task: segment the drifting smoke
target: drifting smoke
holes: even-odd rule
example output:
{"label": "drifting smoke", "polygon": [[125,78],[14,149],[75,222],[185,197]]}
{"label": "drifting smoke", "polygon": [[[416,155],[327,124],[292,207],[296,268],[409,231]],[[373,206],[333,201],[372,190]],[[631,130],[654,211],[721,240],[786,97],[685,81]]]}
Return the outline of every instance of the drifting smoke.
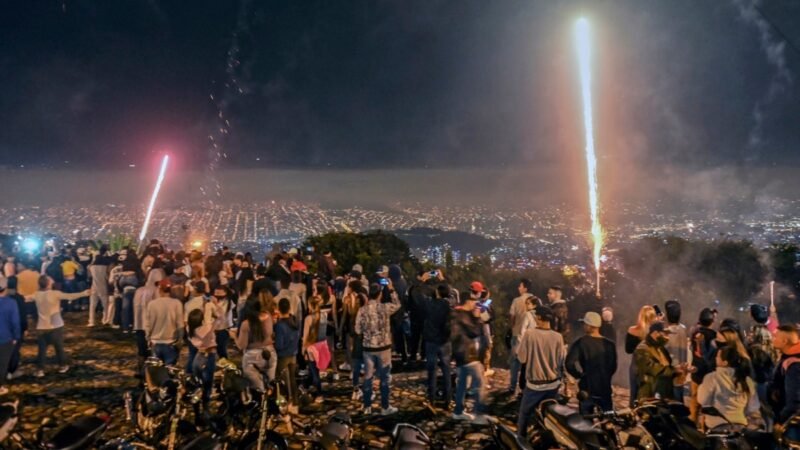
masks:
{"label": "drifting smoke", "polygon": [[207,183],[199,189],[205,199],[213,192],[213,199],[220,199],[222,187],[217,172],[222,160],[228,157],[226,146],[231,130],[231,124],[227,114],[232,103],[245,92],[238,78],[241,65],[240,56],[242,35],[249,32],[248,17],[250,0],[242,0],[237,16],[236,26],[232,34],[231,45],[227,53],[226,68],[226,79],[222,86],[222,92],[216,95],[212,94],[208,95],[217,113],[213,131],[208,136],[208,155],[209,159],[206,176]]}
{"label": "drifting smoke", "polygon": [[733,4],[737,7],[741,19],[748,24],[756,28],[760,39],[760,47],[764,52],[767,60],[775,69],[768,88],[762,99],[757,102],[753,110],[753,116],[754,124],[749,135],[748,144],[749,148],[756,148],[763,144],[763,126],[765,118],[765,110],[770,103],[791,84],[792,78],[787,66],[785,52],[785,42],[778,41],[773,35],[770,24],[766,21],[759,11],[761,0],[733,0]]}

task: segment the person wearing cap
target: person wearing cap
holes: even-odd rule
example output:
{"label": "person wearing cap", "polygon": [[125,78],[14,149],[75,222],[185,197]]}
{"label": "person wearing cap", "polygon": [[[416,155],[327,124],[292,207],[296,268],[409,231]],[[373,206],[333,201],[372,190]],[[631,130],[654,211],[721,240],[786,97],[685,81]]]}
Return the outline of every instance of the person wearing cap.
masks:
{"label": "person wearing cap", "polygon": [[183,304],[178,300],[170,295],[172,284],[167,277],[159,283],[159,296],[148,304],[144,316],[144,328],[146,339],[151,345],[154,356],[161,360],[168,365],[176,365],[179,354],[179,346],[184,334],[184,323]]}
{"label": "person wearing cap", "polygon": [[595,405],[606,411],[613,410],[612,395],[612,378],[617,369],[617,354],[615,344],[601,335],[602,318],[597,312],[587,312],[582,320],[584,327],[585,335],[575,341],[570,347],[565,360],[565,369],[573,377],[579,380],[578,385],[580,390],[586,392],[589,396],[588,400],[580,402],[581,414],[591,414]]}
{"label": "person wearing cap", "polygon": [[691,338],[692,364],[693,371],[691,377],[691,382],[690,401],[689,405],[690,411],[690,418],[695,422],[698,417],[697,389],[705,376],[714,369],[716,331],[711,328],[714,322],[716,315],[712,309],[708,308],[704,308],[699,314],[698,323],[692,329],[690,333]]}
{"label": "person wearing cap", "polygon": [[17,301],[8,295],[7,285],[9,278],[2,277],[0,280],[0,395],[4,395],[8,393],[8,389],[3,385],[6,384],[9,365],[13,353],[17,344],[21,340],[22,336],[20,317]]}
{"label": "person wearing cap", "polygon": [[757,394],[762,408],[762,416],[765,420],[768,430],[771,429],[772,421],[774,414],[769,408],[767,394],[768,383],[774,371],[780,355],[774,344],[772,333],[768,330],[767,325],[769,318],[769,313],[766,306],[754,303],[750,308],[751,317],[755,323],[751,328],[747,337],[747,347],[752,363]]}
{"label": "person wearing cap", "polygon": [[[675,367],[687,365],[689,361],[688,357],[689,353],[689,342],[688,331],[685,325],[680,323],[681,315],[681,304],[676,300],[670,300],[665,303],[665,315],[667,322],[667,327],[670,332],[669,341],[666,346],[667,350],[670,354],[672,361],[672,365]],[[682,403],[684,396],[684,385],[675,385],[675,398]]]}
{"label": "person wearing cap", "polygon": [[[455,407],[452,418],[456,420],[467,420],[477,424],[487,424],[488,420],[485,415],[486,399],[486,383],[483,365],[480,361],[478,349],[478,341],[482,333],[482,325],[480,317],[480,311],[477,307],[477,295],[471,295],[461,300],[462,304],[454,309],[451,324],[451,342],[453,354],[457,368],[457,379],[455,403]],[[466,394],[468,378],[471,378],[470,390],[477,393],[475,400],[475,415],[466,413],[464,402]]]}
{"label": "person wearing cap", "polygon": [[518,357],[521,363],[526,365],[526,384],[521,401],[517,426],[517,435],[524,439],[527,435],[528,427],[531,417],[538,406],[542,401],[556,397],[564,377],[565,348],[563,336],[551,328],[551,324],[554,319],[553,311],[547,306],[537,306],[534,313],[536,328],[529,328],[523,335],[518,348]]}
{"label": "person wearing cap", "polygon": [[643,341],[636,348],[633,355],[633,362],[636,368],[638,391],[637,399],[640,400],[658,397],[662,399],[675,399],[675,385],[683,383],[688,370],[685,364],[677,367],[673,367],[670,355],[666,348],[671,333],[664,323],[658,321],[651,324],[648,333]]}
{"label": "person wearing cap", "polygon": [[38,348],[37,369],[35,376],[39,378],[44,377],[44,365],[48,346],[53,346],[55,350],[60,373],[66,373],[69,369],[64,351],[64,323],[61,313],[61,300],[74,300],[90,294],[89,290],[82,292],[68,294],[58,290],[53,289],[54,280],[45,274],[39,277],[39,289],[32,298],[36,305],[38,318],[36,323]]}

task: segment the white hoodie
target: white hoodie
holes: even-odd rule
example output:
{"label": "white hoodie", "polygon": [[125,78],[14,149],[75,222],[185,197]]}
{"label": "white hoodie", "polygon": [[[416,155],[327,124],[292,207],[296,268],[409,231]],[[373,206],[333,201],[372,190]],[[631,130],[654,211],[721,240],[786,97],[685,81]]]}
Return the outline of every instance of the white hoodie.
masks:
{"label": "white hoodie", "polygon": [[[752,415],[759,410],[760,406],[754,382],[749,376],[746,380],[749,390],[749,394],[745,393],[741,388],[735,384],[734,375],[734,369],[730,367],[718,367],[715,371],[706,375],[699,387],[697,396],[698,402],[701,406],[713,406],[726,418],[734,424],[747,426],[747,417]],[[708,429],[727,424],[724,418],[710,416],[706,416],[705,421]]]}

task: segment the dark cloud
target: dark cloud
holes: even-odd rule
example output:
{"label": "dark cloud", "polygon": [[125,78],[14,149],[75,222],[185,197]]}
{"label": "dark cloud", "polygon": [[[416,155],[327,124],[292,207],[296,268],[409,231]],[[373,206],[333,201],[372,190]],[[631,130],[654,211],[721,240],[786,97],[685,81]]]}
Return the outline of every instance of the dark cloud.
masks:
{"label": "dark cloud", "polygon": [[[361,167],[508,166],[523,163],[580,164],[582,141],[571,33],[573,20],[582,13],[591,19],[595,41],[595,96],[598,151],[602,165],[637,162],[646,165],[667,163],[702,168],[723,164],[752,163],[798,163],[800,95],[794,81],[800,55],[793,53],[762,13],[791,38],[800,41],[800,6],[791,0],[710,2],[638,0],[577,2],[529,1],[408,1],[298,2],[270,0],[167,2],[69,0],[65,11],[60,3],[15,1],[4,5],[0,31],[0,164],[79,164],[124,166],[149,162],[154,152],[168,147],[188,166],[203,167],[209,164],[208,134],[219,127],[219,105],[230,124],[220,167],[286,166]],[[233,78],[242,92],[236,95],[222,95]],[[232,46],[239,48],[234,69],[229,66]]]}

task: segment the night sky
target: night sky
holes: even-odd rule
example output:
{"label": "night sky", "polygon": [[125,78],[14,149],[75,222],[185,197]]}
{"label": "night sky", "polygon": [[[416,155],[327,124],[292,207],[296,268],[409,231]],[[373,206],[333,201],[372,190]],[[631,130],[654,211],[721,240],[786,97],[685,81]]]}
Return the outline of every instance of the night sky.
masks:
{"label": "night sky", "polygon": [[[634,0],[577,2],[456,0],[314,1],[19,0],[5,2],[0,15],[0,165],[15,167],[120,167],[149,164],[158,152],[169,150],[182,165],[198,167],[311,167],[356,168],[504,166],[579,161],[583,147],[572,25],[581,14],[590,20],[595,41],[594,81],[598,155],[604,165],[619,161],[706,167],[722,164],[782,165],[800,163],[800,54],[791,46],[800,43],[800,2],[789,0],[750,1]],[[770,23],[753,6],[757,4]]]}

